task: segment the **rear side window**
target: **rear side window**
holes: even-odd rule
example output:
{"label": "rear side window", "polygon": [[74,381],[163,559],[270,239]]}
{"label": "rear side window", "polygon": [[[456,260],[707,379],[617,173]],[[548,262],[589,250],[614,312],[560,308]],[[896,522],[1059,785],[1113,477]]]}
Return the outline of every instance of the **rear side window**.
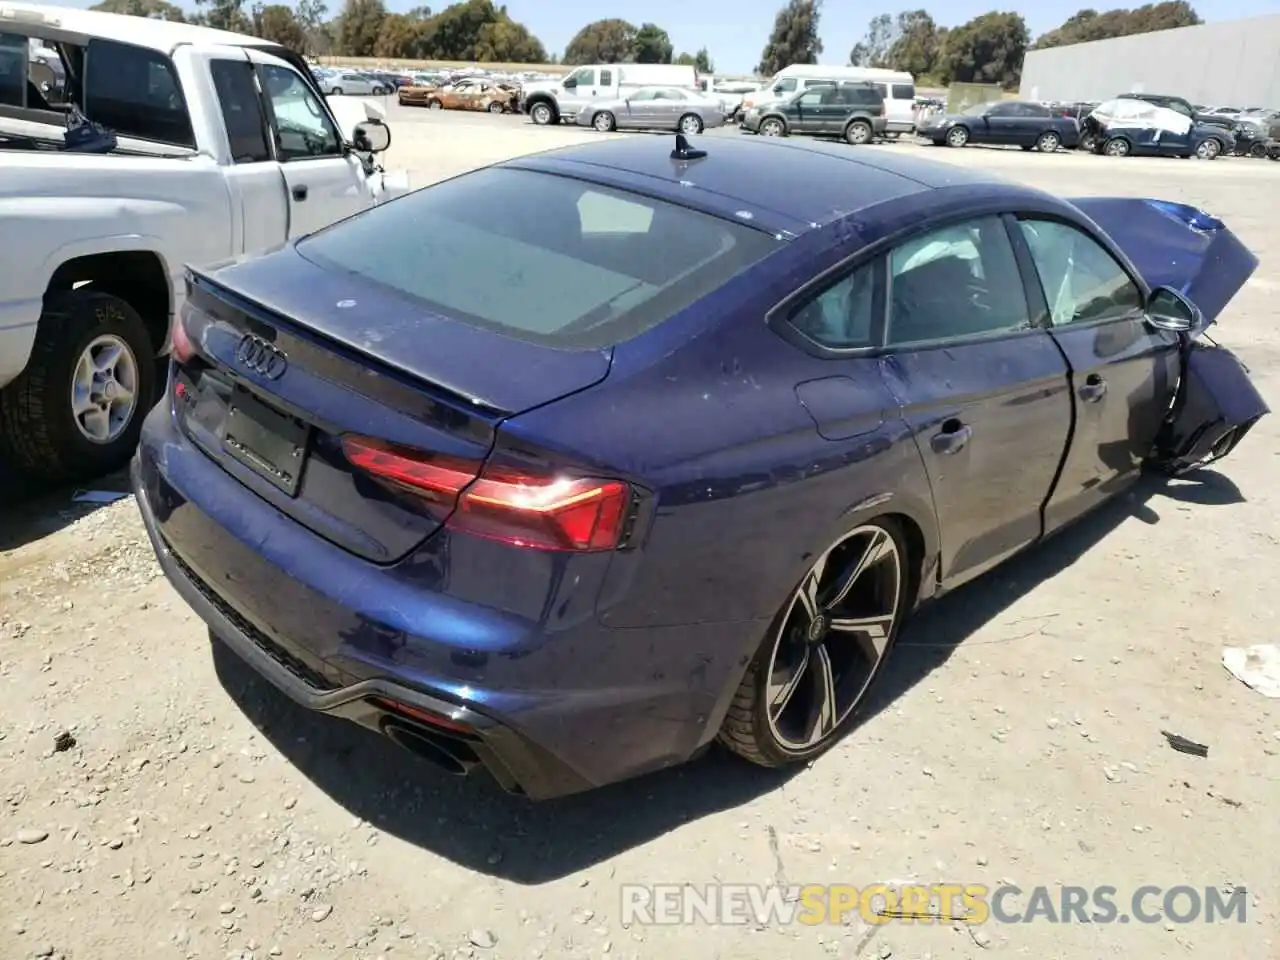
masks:
{"label": "rear side window", "polygon": [[488,168],[427,188],[338,224],[298,242],[298,253],[321,266],[358,275],[421,302],[429,309],[509,336],[566,349],[600,349],[637,335],[696,302],[775,250],[782,242],[762,231],[661,201],[573,179],[518,169]]}
{"label": "rear side window", "polygon": [[154,50],[97,39],[89,41],[86,49],[85,72],[85,113],[90,120],[101,124],[118,135],[195,148],[194,135],[175,69],[167,56]]}
{"label": "rear side window", "polygon": [[866,106],[874,106],[882,104],[884,97],[875,86],[857,85],[852,88],[853,92],[853,102]]}
{"label": "rear side window", "polygon": [[4,34],[0,34],[0,105],[22,107],[26,105],[25,99],[27,79],[28,41],[26,37]]}
{"label": "rear side window", "polygon": [[253,67],[248,61],[214,60],[209,64],[230,145],[233,162],[237,164],[266,161],[272,159],[266,135],[266,125],[253,76]]}
{"label": "rear side window", "polygon": [[892,99],[899,100],[914,100],[916,96],[915,88],[913,84],[893,84],[891,89]]}

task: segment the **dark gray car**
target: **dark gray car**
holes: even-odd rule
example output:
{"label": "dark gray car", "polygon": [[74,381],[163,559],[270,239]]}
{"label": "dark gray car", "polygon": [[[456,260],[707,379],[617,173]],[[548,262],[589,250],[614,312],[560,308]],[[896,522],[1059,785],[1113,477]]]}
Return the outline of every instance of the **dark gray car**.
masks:
{"label": "dark gray car", "polygon": [[840,137],[855,145],[867,143],[875,136],[883,136],[886,126],[883,96],[873,84],[862,82],[848,82],[810,87],[785,101],[755,107],[748,111],[740,125],[743,130],[768,136],[809,135]]}

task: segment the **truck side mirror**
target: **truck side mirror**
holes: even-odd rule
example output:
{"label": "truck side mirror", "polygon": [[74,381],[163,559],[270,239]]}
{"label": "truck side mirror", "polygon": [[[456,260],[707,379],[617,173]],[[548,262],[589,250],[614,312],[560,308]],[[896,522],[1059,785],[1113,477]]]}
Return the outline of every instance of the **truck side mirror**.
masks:
{"label": "truck side mirror", "polygon": [[356,149],[362,152],[375,153],[383,152],[388,149],[391,141],[391,136],[389,128],[383,121],[371,118],[356,125],[353,132],[353,144]]}

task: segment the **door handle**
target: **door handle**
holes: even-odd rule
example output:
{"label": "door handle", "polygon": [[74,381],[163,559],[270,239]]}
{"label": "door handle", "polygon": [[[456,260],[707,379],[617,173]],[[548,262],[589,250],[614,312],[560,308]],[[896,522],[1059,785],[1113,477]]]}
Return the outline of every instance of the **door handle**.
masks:
{"label": "door handle", "polygon": [[1086,402],[1093,403],[1100,401],[1107,392],[1107,384],[1104,378],[1097,374],[1090,374],[1078,391],[1078,395]]}
{"label": "door handle", "polygon": [[307,185],[295,185],[291,191],[293,199],[300,202],[306,200],[308,195],[308,189]]}
{"label": "door handle", "polygon": [[972,435],[972,428],[953,418],[945,422],[941,431],[931,438],[931,447],[936,453],[944,455],[952,455],[961,451],[968,443]]}

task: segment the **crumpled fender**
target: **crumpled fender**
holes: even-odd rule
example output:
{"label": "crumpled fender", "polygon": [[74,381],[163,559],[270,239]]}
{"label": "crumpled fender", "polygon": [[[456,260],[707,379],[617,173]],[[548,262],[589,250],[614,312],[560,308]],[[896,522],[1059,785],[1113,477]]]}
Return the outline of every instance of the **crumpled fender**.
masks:
{"label": "crumpled fender", "polygon": [[1247,369],[1231,350],[1188,338],[1183,345],[1183,372],[1177,396],[1157,440],[1157,462],[1167,473],[1178,474],[1226,456],[1270,408],[1251,381]]}

